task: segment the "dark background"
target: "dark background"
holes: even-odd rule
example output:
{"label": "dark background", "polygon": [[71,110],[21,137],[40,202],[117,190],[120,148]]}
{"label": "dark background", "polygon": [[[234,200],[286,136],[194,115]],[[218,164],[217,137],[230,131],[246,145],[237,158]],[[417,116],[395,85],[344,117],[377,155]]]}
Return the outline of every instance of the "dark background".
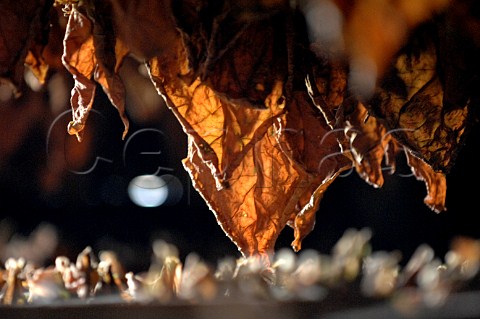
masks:
{"label": "dark background", "polygon": [[[163,239],[178,246],[181,258],[194,251],[212,264],[226,256],[240,256],[236,247],[217,225],[214,215],[192,187],[188,176],[181,163],[187,152],[186,136],[177,121],[161,101],[154,106],[159,110],[149,121],[131,119],[130,135],[145,129],[144,133],[136,135],[135,143],[130,143],[128,152],[124,152],[127,140],[121,140],[123,126],[115,109],[111,106],[102,91],[98,89],[94,107],[97,113],[90,117],[87,128],[95,137],[91,151],[93,155],[84,169],[91,167],[96,156],[107,160],[100,161],[93,171],[87,174],[79,174],[79,170],[68,171],[63,177],[61,186],[54,192],[44,192],[35,177],[39,169],[48,163],[45,125],[30,125],[16,150],[6,158],[0,158],[0,221],[9,225],[10,233],[3,236],[4,242],[20,235],[27,238],[42,223],[54,225],[59,236],[55,256],[61,254],[73,257],[88,245],[96,251],[111,249],[118,253],[126,268],[135,271],[145,270],[151,262],[151,243],[156,239]],[[399,157],[397,172],[386,177],[384,186],[380,189],[373,188],[354,174],[337,178],[327,191],[317,214],[315,230],[304,240],[303,249],[315,249],[327,254],[346,229],[369,227],[373,234],[371,243],[374,250],[401,250],[404,264],[418,246],[425,243],[433,247],[438,257],[443,258],[453,237],[461,235],[480,238],[480,228],[477,221],[480,175],[477,169],[476,149],[480,138],[478,128],[474,128],[457,158],[456,164],[447,177],[447,211],[437,214],[422,203],[427,193],[425,184],[412,177],[403,157]],[[159,167],[165,167],[182,182],[184,192],[181,199],[176,205],[153,208],[140,208],[130,201],[126,192],[129,181],[135,176],[154,172]],[[293,239],[293,230],[286,226],[277,242],[277,248],[288,247]],[[26,92],[35,96],[29,103],[43,103],[51,92]],[[8,126],[4,123],[0,130],[0,141],[8,139]],[[158,156],[140,156],[139,151],[159,151]],[[10,102],[9,106],[15,112],[15,106]],[[66,120],[55,125],[66,125]]]}

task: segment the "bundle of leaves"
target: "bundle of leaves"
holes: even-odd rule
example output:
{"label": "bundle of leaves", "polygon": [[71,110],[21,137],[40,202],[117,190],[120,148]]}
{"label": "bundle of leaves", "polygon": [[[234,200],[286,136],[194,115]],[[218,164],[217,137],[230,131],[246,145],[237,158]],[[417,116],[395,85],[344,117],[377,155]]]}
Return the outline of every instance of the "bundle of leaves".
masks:
{"label": "bundle of leaves", "polygon": [[[125,107],[125,87],[119,72],[125,57],[133,57],[146,65],[151,81],[188,136],[188,156],[182,161],[197,191],[201,194],[222,228],[245,257],[259,256],[267,266],[271,264],[275,242],[286,225],[294,229],[293,250],[300,251],[302,241],[313,229],[320,202],[328,186],[343,172],[354,170],[373,187],[383,187],[385,163],[393,173],[397,156],[404,155],[414,175],[426,184],[425,204],[437,213],[445,210],[446,178],[471,128],[477,121],[475,106],[478,102],[478,52],[480,43],[478,5],[474,0],[382,1],[299,0],[217,1],[200,0],[178,1],[150,1],[30,0],[21,2],[5,1],[0,4],[0,15],[12,17],[0,21],[3,41],[0,45],[0,79],[11,86],[17,96],[21,94],[25,64],[42,83],[48,82],[51,67],[63,66],[73,77],[71,96],[72,118],[67,129],[80,143],[97,90],[100,86],[117,109],[124,126],[123,139],[128,134],[129,122]],[[58,33],[63,35],[60,65],[58,51]]]}

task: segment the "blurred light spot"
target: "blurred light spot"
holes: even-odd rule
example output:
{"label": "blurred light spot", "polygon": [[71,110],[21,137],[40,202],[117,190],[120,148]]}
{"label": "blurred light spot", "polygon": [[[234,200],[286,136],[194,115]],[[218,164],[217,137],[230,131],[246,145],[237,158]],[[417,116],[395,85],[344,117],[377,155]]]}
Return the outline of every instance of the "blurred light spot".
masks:
{"label": "blurred light spot", "polygon": [[[35,265],[43,265],[48,259],[52,257],[57,247],[58,241],[58,233],[56,227],[47,223],[42,223],[27,237],[19,234],[15,234],[10,238],[8,242],[0,242],[0,260],[3,262],[9,258],[18,259],[23,258]],[[0,231],[4,231],[6,229],[1,224]]]}
{"label": "blurred light spot", "polygon": [[151,175],[142,175],[134,178],[130,183],[128,187],[128,193],[132,201],[137,205],[143,207],[157,207],[163,204],[167,200],[168,194],[168,188],[163,180],[159,176]]}
{"label": "blurred light spot", "polygon": [[296,256],[291,248],[282,248],[278,250],[278,251],[275,255],[275,264],[277,268],[281,271],[286,273],[291,272],[293,271],[296,266]]}
{"label": "blurred light spot", "polygon": [[369,99],[374,92],[376,86],[377,76],[377,67],[374,61],[370,58],[357,56],[352,58],[350,63],[350,67],[349,82],[350,90],[361,97],[365,99]]}
{"label": "blurred light spot", "polygon": [[53,114],[58,114],[64,110],[69,107],[70,91],[67,85],[64,77],[61,74],[57,73],[52,75],[52,76],[48,82],[47,85],[49,97],[49,104]]}
{"label": "blurred light spot", "polygon": [[143,207],[157,207],[163,205],[174,205],[183,197],[183,188],[181,183],[178,178],[173,175],[166,174],[161,176],[151,175],[141,175],[132,179],[128,187],[128,193],[131,200],[137,205]]}
{"label": "blurred light spot", "polygon": [[141,63],[138,65],[138,69],[137,69],[139,74],[140,74],[144,77],[149,79],[150,78],[148,69],[147,68],[145,64]]}
{"label": "blurred light spot", "polygon": [[34,74],[33,72],[26,68],[24,76],[25,81],[27,84],[33,91],[38,92],[41,90],[43,86]]}
{"label": "blurred light spot", "polygon": [[152,85],[146,66],[131,58],[124,61],[120,70],[120,75],[124,81],[126,92],[126,108],[130,119],[134,122],[143,124],[149,126],[145,124],[157,122],[161,118],[164,111],[166,111],[165,102],[161,96]]}
{"label": "blurred light spot", "polygon": [[317,55],[323,55],[326,53],[333,55],[335,55],[343,52],[344,48],[343,41],[343,15],[333,1],[327,0],[314,1],[310,0],[304,4],[303,10],[308,28],[308,33],[313,49]]}

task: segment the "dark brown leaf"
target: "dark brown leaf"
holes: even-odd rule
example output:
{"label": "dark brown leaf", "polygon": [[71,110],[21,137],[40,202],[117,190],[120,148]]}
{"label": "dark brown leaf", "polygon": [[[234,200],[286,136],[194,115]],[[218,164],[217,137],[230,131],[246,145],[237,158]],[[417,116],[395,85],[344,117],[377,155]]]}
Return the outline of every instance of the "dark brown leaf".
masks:
{"label": "dark brown leaf", "polygon": [[453,107],[445,107],[445,101],[444,97],[445,87],[448,83],[443,80],[442,75],[439,71],[438,50],[433,40],[434,38],[435,26],[427,25],[417,31],[416,37],[412,38],[410,44],[399,55],[390,73],[383,79],[381,87],[369,105],[373,115],[382,120],[384,124],[400,143],[405,146],[418,157],[424,160],[435,170],[447,173],[451,168],[472,122],[471,106],[469,102]]}

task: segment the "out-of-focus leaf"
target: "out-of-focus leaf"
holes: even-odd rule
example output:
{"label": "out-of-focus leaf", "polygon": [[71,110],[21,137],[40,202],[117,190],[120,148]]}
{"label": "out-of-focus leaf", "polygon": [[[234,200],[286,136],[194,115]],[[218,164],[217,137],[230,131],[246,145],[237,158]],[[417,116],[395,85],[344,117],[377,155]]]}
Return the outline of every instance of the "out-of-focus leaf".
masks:
{"label": "out-of-focus leaf", "polygon": [[64,32],[60,25],[59,11],[57,7],[51,7],[47,15],[47,11],[44,12],[41,17],[42,24],[41,22],[42,29],[37,32],[25,59],[25,65],[33,74],[37,79],[41,85],[44,85],[49,74],[50,68],[57,69],[61,66],[61,52],[63,49],[63,45],[61,41],[61,36],[60,32]]}
{"label": "out-of-focus leaf", "polygon": [[342,57],[347,60],[350,68],[349,81],[349,87],[351,91],[368,99],[373,93],[378,80],[382,77],[399,49],[404,46],[408,39],[412,30],[425,21],[430,19],[447,7],[453,1],[447,0],[421,0],[413,2],[408,0],[392,1],[365,0],[359,1],[330,0],[308,0],[306,4],[305,12],[312,35],[312,41],[316,50],[320,49],[321,54],[327,53],[335,58]]}
{"label": "out-of-focus leaf", "polygon": [[[0,3],[0,36],[0,83],[7,83],[11,85],[15,96],[19,96],[22,92],[24,69],[25,60],[30,49],[32,53],[37,52],[43,47],[42,39],[45,39],[48,32],[49,14],[54,0],[37,0],[19,1],[5,0]],[[33,56],[29,55],[27,62],[33,63]],[[43,68],[47,67],[43,63]]]}
{"label": "out-of-focus leaf", "polygon": [[35,50],[30,50],[27,55],[25,59],[25,63],[30,69],[34,75],[42,85],[44,84],[49,70],[49,65],[45,61],[41,55],[42,48],[35,48]]}
{"label": "out-of-focus leaf", "polygon": [[[171,52],[171,44],[175,42],[178,35],[173,19],[172,10],[172,6],[177,5],[177,1],[173,1],[161,0],[157,1],[143,0],[132,1],[128,0],[107,0],[103,5],[111,5],[111,12],[105,13],[112,18],[117,39],[128,45],[131,54],[142,61],[148,60],[160,54],[166,54],[166,52]],[[196,1],[187,1],[192,4],[192,8],[202,9],[202,0]],[[100,16],[106,12],[99,12]]]}
{"label": "out-of-focus leaf", "polygon": [[369,105],[376,117],[383,121],[388,130],[394,130],[392,133],[400,143],[404,145],[416,156],[426,161],[434,170],[448,172],[452,166],[465,137],[472,120],[469,103],[451,108],[444,108],[444,91],[447,84],[439,73],[438,56],[438,50],[433,40],[435,28],[427,24],[424,28],[417,30],[416,37],[412,39],[409,46],[405,47],[398,56],[391,72],[383,79],[381,87],[376,94]]}

